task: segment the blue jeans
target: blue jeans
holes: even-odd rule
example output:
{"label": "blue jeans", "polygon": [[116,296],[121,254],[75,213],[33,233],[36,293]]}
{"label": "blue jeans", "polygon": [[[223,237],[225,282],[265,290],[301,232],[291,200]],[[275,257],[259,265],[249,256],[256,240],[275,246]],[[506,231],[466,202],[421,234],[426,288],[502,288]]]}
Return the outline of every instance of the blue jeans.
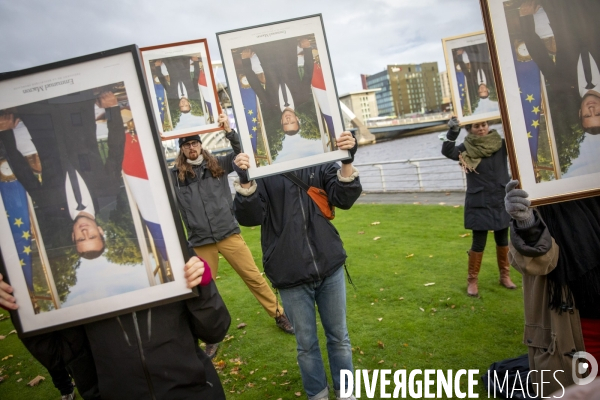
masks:
{"label": "blue jeans", "polygon": [[319,345],[317,333],[316,314],[317,307],[327,340],[327,352],[335,391],[340,391],[340,369],[354,371],[352,361],[352,352],[346,322],[346,301],[344,268],[339,268],[333,275],[320,281],[304,284],[290,288],[279,290],[286,314],[293,325],[297,344],[297,359],[300,369],[304,388],[309,398],[320,398],[328,393],[327,379]]}

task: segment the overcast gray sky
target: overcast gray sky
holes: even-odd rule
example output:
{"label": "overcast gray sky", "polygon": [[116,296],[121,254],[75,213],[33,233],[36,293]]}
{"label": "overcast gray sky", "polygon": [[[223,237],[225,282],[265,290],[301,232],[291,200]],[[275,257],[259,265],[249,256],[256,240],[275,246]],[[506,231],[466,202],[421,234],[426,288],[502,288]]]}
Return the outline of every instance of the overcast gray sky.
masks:
{"label": "overcast gray sky", "polygon": [[208,38],[212,60],[220,59],[215,33],[228,30],[320,13],[323,17],[333,67],[339,94],[361,89],[360,73],[372,74],[383,70],[387,64],[415,63],[437,61],[440,72],[446,70],[440,38],[484,30],[478,0],[298,0],[294,1],[274,0],[186,0],[0,0],[0,72],[20,69],[136,43],[139,47],[203,38]]}

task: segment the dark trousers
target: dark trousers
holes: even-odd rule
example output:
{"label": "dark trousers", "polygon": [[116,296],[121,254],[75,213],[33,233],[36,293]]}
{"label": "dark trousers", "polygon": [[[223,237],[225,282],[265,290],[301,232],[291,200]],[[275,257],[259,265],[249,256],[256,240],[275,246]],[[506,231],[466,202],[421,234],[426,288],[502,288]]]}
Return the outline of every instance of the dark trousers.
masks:
{"label": "dark trousers", "polygon": [[[485,248],[487,240],[488,231],[483,231],[473,230],[473,238],[471,250],[475,252],[483,252]],[[508,233],[509,227],[501,230],[494,231],[494,238],[497,246],[501,247],[504,246],[508,246]]]}

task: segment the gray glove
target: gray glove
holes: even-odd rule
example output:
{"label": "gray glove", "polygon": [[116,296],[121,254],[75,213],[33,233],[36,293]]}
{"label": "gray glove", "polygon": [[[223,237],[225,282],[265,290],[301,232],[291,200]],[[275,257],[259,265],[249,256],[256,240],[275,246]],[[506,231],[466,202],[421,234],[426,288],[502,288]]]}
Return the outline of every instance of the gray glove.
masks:
{"label": "gray glove", "polygon": [[459,132],[461,128],[460,129],[460,124],[457,118],[456,117],[453,117],[448,121],[448,125],[450,129],[454,132]]}
{"label": "gray glove", "polygon": [[535,219],[532,209],[530,207],[531,203],[528,197],[528,193],[521,189],[514,189],[520,182],[517,180],[511,180],[506,186],[505,206],[507,213],[516,221],[518,228],[527,228],[533,226]]}

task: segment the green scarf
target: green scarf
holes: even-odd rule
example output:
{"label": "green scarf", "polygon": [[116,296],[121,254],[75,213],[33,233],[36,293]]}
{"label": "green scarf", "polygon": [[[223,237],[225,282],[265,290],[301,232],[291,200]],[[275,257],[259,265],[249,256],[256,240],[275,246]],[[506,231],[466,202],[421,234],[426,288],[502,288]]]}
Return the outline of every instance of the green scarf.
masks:
{"label": "green scarf", "polygon": [[481,161],[482,158],[489,157],[500,149],[502,145],[502,139],[496,130],[490,130],[488,134],[484,136],[480,136],[468,133],[463,143],[467,151],[462,152],[459,157],[461,165],[465,170],[465,172],[470,172],[475,170]]}

